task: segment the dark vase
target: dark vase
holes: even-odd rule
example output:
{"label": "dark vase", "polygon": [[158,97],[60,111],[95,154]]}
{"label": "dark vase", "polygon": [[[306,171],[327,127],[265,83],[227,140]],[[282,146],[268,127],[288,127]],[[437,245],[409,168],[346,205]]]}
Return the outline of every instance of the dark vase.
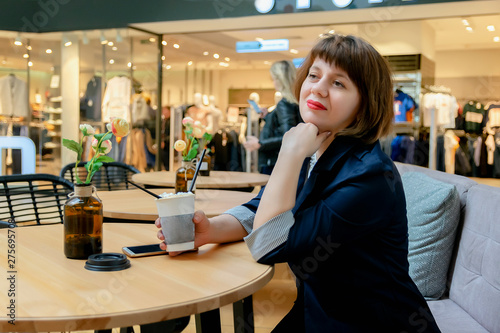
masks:
{"label": "dark vase", "polygon": [[[195,167],[193,161],[182,161],[181,167],[177,169],[176,174],[175,193],[184,192],[188,192],[190,186],[194,177],[195,171]],[[193,193],[195,192],[195,188],[193,188]]]}
{"label": "dark vase", "polygon": [[203,161],[202,159],[201,163],[202,163],[200,167],[199,174],[201,176],[210,176],[211,166],[211,157],[208,152],[204,155]]}
{"label": "dark vase", "polygon": [[90,255],[95,254],[102,253],[103,219],[103,208],[101,200],[96,196],[95,189],[91,184],[75,184],[75,191],[70,196],[64,207],[64,252],[67,258],[76,259],[87,259]]}

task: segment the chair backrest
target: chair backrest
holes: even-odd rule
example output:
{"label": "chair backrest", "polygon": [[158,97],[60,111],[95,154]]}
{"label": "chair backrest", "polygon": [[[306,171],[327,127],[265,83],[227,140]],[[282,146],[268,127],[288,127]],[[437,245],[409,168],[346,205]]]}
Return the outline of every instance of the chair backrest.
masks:
{"label": "chair backrest", "polygon": [[[92,179],[92,183],[98,191],[102,191],[125,190],[134,188],[134,186],[129,184],[126,180],[131,180],[132,175],[140,172],[136,168],[121,162],[109,162],[104,164],[94,175]],[[62,168],[59,176],[74,183],[76,182],[75,169],[75,163],[70,163]],[[86,162],[80,162],[76,170],[81,181],[84,182],[88,174],[85,168]]]}
{"label": "chair backrest", "polygon": [[14,175],[0,176],[0,221],[8,221],[13,222],[18,226],[41,224],[46,224],[63,223],[64,217],[64,205],[67,199],[67,195],[73,191],[73,184],[70,182],[57,176],[49,174],[26,174],[24,175]]}
{"label": "chair backrest", "polygon": [[0,136],[0,176],[3,175],[3,168],[5,161],[2,160],[4,156],[3,149],[21,149],[21,174],[34,174],[36,167],[36,151],[34,142],[30,138],[22,136]]}

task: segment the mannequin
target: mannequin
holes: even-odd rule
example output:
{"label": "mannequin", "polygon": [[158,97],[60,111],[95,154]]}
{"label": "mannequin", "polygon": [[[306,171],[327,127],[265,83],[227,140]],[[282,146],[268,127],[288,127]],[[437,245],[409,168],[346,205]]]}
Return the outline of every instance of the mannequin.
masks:
{"label": "mannequin", "polygon": [[220,123],[223,119],[223,115],[222,111],[215,106],[215,98],[212,94],[211,96],[204,95],[204,97],[207,96],[208,106],[207,128],[211,128],[212,129],[212,133],[216,133],[220,128]]}
{"label": "mannequin", "polygon": [[207,119],[208,109],[207,107],[203,105],[203,101],[202,94],[200,93],[195,93],[194,96],[194,105],[190,107],[186,110],[186,116],[192,117],[191,118],[195,121],[199,121],[205,126],[207,126]]}

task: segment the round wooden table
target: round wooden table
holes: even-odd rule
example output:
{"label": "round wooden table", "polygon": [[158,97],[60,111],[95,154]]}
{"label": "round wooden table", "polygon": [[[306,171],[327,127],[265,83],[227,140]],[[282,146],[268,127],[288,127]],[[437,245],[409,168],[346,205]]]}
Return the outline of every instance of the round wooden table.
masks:
{"label": "round wooden table", "polygon": [[[4,250],[0,252],[0,266],[4,275],[0,281],[0,302],[4,309],[0,317],[0,332],[52,332],[106,329],[152,323],[210,311],[243,299],[257,291],[271,280],[274,270],[272,266],[259,264],[254,260],[245,244],[241,242],[219,245],[208,245],[200,247],[198,252],[193,252],[174,257],[166,255],[130,259],[131,267],[122,271],[106,272],[91,271],[84,268],[85,260],[66,259],[63,250],[63,224],[42,226],[24,227],[0,230]],[[105,223],[103,233],[104,252],[121,252],[124,246],[158,243],[156,235],[158,229],[153,225],[128,223]],[[7,239],[14,239],[15,261],[12,265],[8,262]],[[9,324],[9,312],[15,317],[15,325]],[[11,311],[5,307],[14,304],[15,310]],[[14,291],[9,295],[9,289]]]}
{"label": "round wooden table", "polygon": [[[103,214],[105,218],[123,219],[149,221],[153,222],[158,216],[157,209],[154,197],[147,193],[138,189],[131,190],[111,191],[99,191],[97,194],[103,203]],[[195,210],[203,210],[208,217],[217,216],[229,209],[251,200],[255,195],[254,193],[223,190],[197,189],[195,192]],[[172,188],[165,188],[161,189],[150,189],[150,191],[156,194],[166,193],[173,193],[176,191]]]}
{"label": "round wooden table", "polygon": [[[220,189],[229,188],[251,188],[257,186],[262,186],[266,184],[270,176],[268,175],[257,173],[252,173],[229,171],[211,171],[209,176],[202,176],[198,175],[196,182],[196,189],[216,188]],[[150,172],[134,174],[131,179],[135,182],[146,185],[165,187],[175,187],[175,171],[157,171],[155,172]]]}

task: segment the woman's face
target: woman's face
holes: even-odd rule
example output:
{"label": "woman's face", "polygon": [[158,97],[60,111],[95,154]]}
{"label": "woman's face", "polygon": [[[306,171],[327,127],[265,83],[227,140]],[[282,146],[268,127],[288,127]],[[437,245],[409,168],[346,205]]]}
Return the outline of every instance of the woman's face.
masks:
{"label": "woman's face", "polygon": [[333,65],[329,64],[322,59],[316,58],[310,68],[307,76],[302,85],[300,93],[300,112],[304,122],[315,124],[319,129],[319,133],[329,131],[333,134],[337,133],[351,124],[356,117],[359,108],[361,97],[356,86],[344,71]]}

